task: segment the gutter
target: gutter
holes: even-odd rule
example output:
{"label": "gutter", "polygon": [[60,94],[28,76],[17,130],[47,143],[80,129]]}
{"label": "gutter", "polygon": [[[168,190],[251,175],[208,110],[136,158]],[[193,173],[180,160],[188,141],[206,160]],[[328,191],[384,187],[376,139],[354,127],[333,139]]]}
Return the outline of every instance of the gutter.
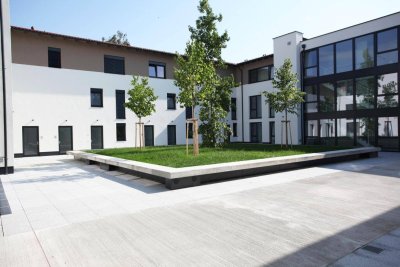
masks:
{"label": "gutter", "polygon": [[2,63],[1,67],[2,71],[2,78],[3,106],[3,110],[4,132],[4,163],[5,173],[7,176],[8,172],[8,159],[7,138],[7,117],[6,110],[7,112],[6,106],[7,102],[6,101],[6,88],[5,73],[5,69],[4,42],[4,31],[3,14],[3,10],[2,3],[0,3],[0,11],[1,31],[0,35],[1,41],[1,59]]}

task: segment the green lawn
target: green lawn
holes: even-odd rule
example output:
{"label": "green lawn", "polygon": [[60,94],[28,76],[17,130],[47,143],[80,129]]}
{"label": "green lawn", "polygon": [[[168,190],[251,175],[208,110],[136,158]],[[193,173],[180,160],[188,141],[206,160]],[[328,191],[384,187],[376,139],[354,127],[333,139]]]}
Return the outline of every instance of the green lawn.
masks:
{"label": "green lawn", "polygon": [[283,148],[279,145],[255,144],[230,144],[223,148],[200,148],[200,155],[195,158],[189,146],[189,155],[186,155],[186,146],[170,146],[148,147],[142,149],[134,148],[122,148],[98,150],[92,150],[87,152],[103,155],[138,161],[166,166],[179,168],[183,167],[230,162],[284,156],[326,151],[344,149],[347,147],[317,146],[295,146],[291,149],[287,149]]}

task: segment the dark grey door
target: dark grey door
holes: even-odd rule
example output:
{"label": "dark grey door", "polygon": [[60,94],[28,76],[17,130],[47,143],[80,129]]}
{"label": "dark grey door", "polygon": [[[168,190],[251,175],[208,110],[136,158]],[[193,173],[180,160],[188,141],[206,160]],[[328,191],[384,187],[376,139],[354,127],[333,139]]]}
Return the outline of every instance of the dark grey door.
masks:
{"label": "dark grey door", "polygon": [[59,153],[61,154],[65,154],[67,150],[68,151],[73,150],[73,136],[72,131],[73,133],[72,126],[59,126]]}
{"label": "dark grey door", "polygon": [[26,156],[38,156],[39,154],[39,128],[36,126],[25,126],[21,129],[23,129],[23,155]]}
{"label": "dark grey door", "polygon": [[168,133],[167,131],[168,135],[168,145],[176,145],[176,125],[168,125]]}
{"label": "dark grey door", "polygon": [[103,149],[103,126],[91,126],[91,149]]}
{"label": "dark grey door", "polygon": [[261,122],[256,122],[258,123],[250,123],[250,142],[255,143],[261,143],[262,141],[262,126]]}
{"label": "dark grey door", "polygon": [[145,142],[145,146],[154,146],[154,126],[152,125],[145,125],[144,128]]}

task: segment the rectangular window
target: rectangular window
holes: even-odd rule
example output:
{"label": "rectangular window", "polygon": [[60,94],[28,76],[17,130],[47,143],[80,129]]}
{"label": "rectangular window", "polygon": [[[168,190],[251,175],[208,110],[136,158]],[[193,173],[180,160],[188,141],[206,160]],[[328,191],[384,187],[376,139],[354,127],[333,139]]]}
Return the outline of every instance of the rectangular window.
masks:
{"label": "rectangular window", "polygon": [[269,105],[269,118],[275,118],[275,110],[272,108],[270,104]]}
{"label": "rectangular window", "polygon": [[378,88],[377,105],[378,108],[385,108],[398,107],[399,100],[398,97],[398,80],[397,82],[398,77],[397,73],[388,73],[390,74],[386,74],[378,76],[377,83]]}
{"label": "rectangular window", "polygon": [[398,118],[397,116],[395,117],[379,117],[378,120],[378,146],[379,146],[386,150],[394,150],[394,151],[398,150],[399,145],[398,130]]}
{"label": "rectangular window", "polygon": [[270,142],[271,144],[275,144],[275,122],[269,122],[269,128],[270,138]]}
{"label": "rectangular window", "polygon": [[361,118],[357,118],[356,120],[357,140],[357,146],[371,146],[375,145],[375,122],[374,118],[370,117],[365,117]]}
{"label": "rectangular window", "polygon": [[334,106],[335,108],[334,101],[334,85],[331,83],[323,83],[319,85],[320,100],[319,105],[320,103],[320,112],[330,112],[334,111]]}
{"label": "rectangular window", "polygon": [[124,123],[117,123],[116,126],[116,133],[117,141],[126,141],[126,124]]}
{"label": "rectangular window", "polygon": [[104,72],[107,73],[116,74],[120,74],[124,75],[125,73],[125,67],[124,58],[115,56],[105,55],[104,58]]}
{"label": "rectangular window", "polygon": [[48,47],[48,67],[57,68],[61,68],[61,49],[59,48]]}
{"label": "rectangular window", "polygon": [[267,66],[255,69],[249,70],[249,83],[253,83],[270,80],[272,76],[271,73],[273,70],[273,66],[271,65],[269,66]]}
{"label": "rectangular window", "polygon": [[167,96],[167,109],[174,110],[176,109],[176,94],[172,94],[168,93]]}
{"label": "rectangular window", "polygon": [[337,97],[336,101],[337,111],[352,110],[353,108],[353,80],[350,79],[348,80],[337,81]]}
{"label": "rectangular window", "polygon": [[356,69],[360,69],[369,68],[374,66],[374,37],[373,33],[368,35],[356,38],[355,39],[355,67]]}
{"label": "rectangular window", "polygon": [[232,131],[233,137],[237,137],[237,123],[233,123],[232,126]]}
{"label": "rectangular window", "polygon": [[124,107],[125,101],[125,91],[123,90],[116,90],[116,118],[119,119],[125,119],[125,105]]}
{"label": "rectangular window", "polygon": [[165,79],[166,77],[166,70],[165,72],[166,67],[165,63],[151,62],[149,62],[149,77],[156,78],[160,78]]}
{"label": "rectangular window", "polygon": [[186,107],[185,109],[186,119],[191,119],[193,116],[192,111],[192,107]]}
{"label": "rectangular window", "polygon": [[336,73],[340,73],[349,71],[353,70],[353,45],[352,40],[348,40],[346,41],[340,42],[336,44]]}
{"label": "rectangular window", "polygon": [[322,119],[324,120],[320,120],[320,139],[322,144],[325,145],[334,145],[335,143],[335,123],[334,119]]}
{"label": "rectangular window", "polygon": [[306,94],[305,97],[305,112],[308,113],[313,113],[318,112],[317,107],[317,87],[316,85],[312,85],[310,86],[305,86],[305,88],[304,90]]}
{"label": "rectangular window", "polygon": [[306,120],[305,123],[305,140],[306,144],[318,144],[318,121],[316,120]]}
{"label": "rectangular window", "polygon": [[353,146],[354,144],[354,123],[353,118],[339,118],[341,119],[337,119],[337,144],[340,146]]}
{"label": "rectangular window", "polygon": [[236,105],[236,98],[231,98],[231,119],[233,120],[237,120]]}
{"label": "rectangular window", "polygon": [[262,124],[261,122],[258,122],[254,123],[250,123],[250,142],[255,143],[261,143],[262,141]]}
{"label": "rectangular window", "polygon": [[375,80],[373,76],[368,77],[358,78],[356,80],[356,105],[357,109],[372,109],[374,108],[375,100]]}
{"label": "rectangular window", "polygon": [[91,89],[91,107],[103,107],[103,91],[102,89],[92,88]]}
{"label": "rectangular window", "polygon": [[398,51],[397,49],[398,47],[397,28],[393,29],[391,29],[386,31],[380,32],[377,35],[377,65],[379,66],[387,64],[391,64],[399,62],[398,61]]}
{"label": "rectangular window", "polygon": [[[192,139],[193,137],[193,124],[191,123],[187,124],[186,123],[186,128],[185,130],[187,131],[188,139]],[[186,137],[186,133],[185,131],[185,135]]]}
{"label": "rectangular window", "polygon": [[176,145],[176,125],[168,125],[167,128],[168,141],[168,145]]}
{"label": "rectangular window", "polygon": [[250,96],[250,119],[257,119],[262,117],[261,112],[261,95],[257,95],[255,96]]}
{"label": "rectangular window", "polygon": [[309,51],[305,52],[304,61],[304,72],[305,78],[316,77],[317,77],[318,73],[317,72],[317,51],[315,50],[311,50],[313,51]]}
{"label": "rectangular window", "polygon": [[329,75],[334,73],[334,54],[333,45],[330,45],[319,48],[319,76]]}

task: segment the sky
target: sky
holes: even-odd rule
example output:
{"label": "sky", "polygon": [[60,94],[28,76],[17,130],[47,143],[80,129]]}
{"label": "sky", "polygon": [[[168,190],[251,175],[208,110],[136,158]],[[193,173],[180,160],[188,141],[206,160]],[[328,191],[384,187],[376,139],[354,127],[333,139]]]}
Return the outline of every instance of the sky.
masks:
{"label": "sky", "polygon": [[[10,0],[11,25],[30,28],[32,26],[38,30],[99,40],[103,37],[110,37],[119,30],[127,34],[128,39],[133,46],[175,53],[183,53],[190,36],[188,29],[189,24],[194,26],[199,14],[197,8],[199,0],[57,0]],[[222,54],[225,61],[232,63],[236,63],[273,53],[273,38],[290,32],[297,31],[304,33],[304,37],[309,38],[400,11],[399,0],[337,0],[333,1],[321,0],[209,0],[214,12],[223,14],[223,21],[217,25],[220,32],[227,30],[230,37],[227,47]]]}

